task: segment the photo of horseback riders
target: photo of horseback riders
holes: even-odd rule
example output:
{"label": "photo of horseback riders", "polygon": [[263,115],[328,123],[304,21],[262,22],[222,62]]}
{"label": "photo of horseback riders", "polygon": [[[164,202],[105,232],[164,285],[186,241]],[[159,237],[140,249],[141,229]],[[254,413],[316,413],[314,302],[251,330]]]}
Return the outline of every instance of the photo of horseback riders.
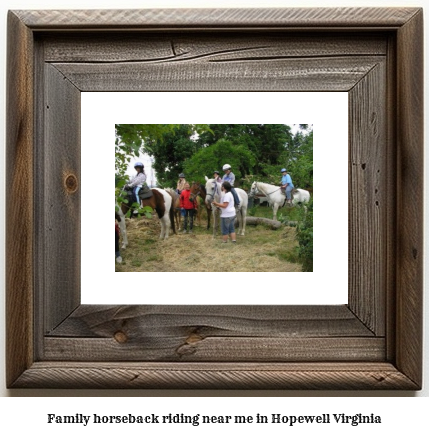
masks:
{"label": "photo of horseback riders", "polygon": [[311,272],[313,268],[313,124],[205,124],[151,125],[115,124],[115,244],[120,238],[120,249],[115,249],[115,272],[184,272],[188,271],[273,272]]}

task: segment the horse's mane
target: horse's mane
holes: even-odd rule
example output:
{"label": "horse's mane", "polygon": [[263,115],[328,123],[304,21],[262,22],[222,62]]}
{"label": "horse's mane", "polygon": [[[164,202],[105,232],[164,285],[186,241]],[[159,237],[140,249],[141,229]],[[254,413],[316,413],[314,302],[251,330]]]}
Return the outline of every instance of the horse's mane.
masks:
{"label": "horse's mane", "polygon": [[276,187],[277,186],[269,183],[264,182],[256,181],[257,184],[260,184],[265,186],[274,187],[272,186]]}

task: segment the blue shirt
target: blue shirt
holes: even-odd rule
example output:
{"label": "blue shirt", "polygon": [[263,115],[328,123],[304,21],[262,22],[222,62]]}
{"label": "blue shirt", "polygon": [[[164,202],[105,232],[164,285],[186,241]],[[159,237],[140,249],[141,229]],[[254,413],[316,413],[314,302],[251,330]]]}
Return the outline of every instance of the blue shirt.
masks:
{"label": "blue shirt", "polygon": [[235,175],[231,172],[228,174],[224,174],[222,178],[223,183],[225,181],[230,182],[231,186],[234,186],[235,179]]}
{"label": "blue shirt", "polygon": [[287,185],[293,188],[294,186],[292,182],[292,180],[289,174],[287,174],[282,176],[281,183],[282,185],[289,184]]}

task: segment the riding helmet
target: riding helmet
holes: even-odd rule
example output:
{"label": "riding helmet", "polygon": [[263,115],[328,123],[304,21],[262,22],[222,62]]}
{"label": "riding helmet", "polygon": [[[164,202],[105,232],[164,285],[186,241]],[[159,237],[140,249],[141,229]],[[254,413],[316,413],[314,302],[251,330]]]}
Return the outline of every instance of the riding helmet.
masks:
{"label": "riding helmet", "polygon": [[232,168],[231,167],[229,164],[225,164],[223,167],[223,169],[224,171]]}
{"label": "riding helmet", "polygon": [[134,166],[134,168],[139,167],[144,168],[144,167],[143,163],[139,162],[136,162]]}
{"label": "riding helmet", "polygon": [[281,168],[281,173],[286,172],[287,172],[287,169],[283,168],[282,170]]}
{"label": "riding helmet", "polygon": [[184,173],[180,173],[179,176],[179,178],[184,178],[185,176],[185,174]]}

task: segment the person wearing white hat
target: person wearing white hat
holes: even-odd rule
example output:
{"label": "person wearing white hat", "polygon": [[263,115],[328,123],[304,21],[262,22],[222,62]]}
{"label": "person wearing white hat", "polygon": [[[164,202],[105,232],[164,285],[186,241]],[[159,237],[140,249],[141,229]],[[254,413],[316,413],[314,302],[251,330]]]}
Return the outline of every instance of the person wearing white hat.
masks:
{"label": "person wearing white hat", "polygon": [[231,169],[231,165],[227,164],[225,164],[222,168],[225,174],[222,178],[222,182],[228,182],[231,186],[231,191],[230,191],[233,196],[236,210],[238,210],[240,201],[238,196],[234,188],[235,177],[234,173],[232,173]]}

